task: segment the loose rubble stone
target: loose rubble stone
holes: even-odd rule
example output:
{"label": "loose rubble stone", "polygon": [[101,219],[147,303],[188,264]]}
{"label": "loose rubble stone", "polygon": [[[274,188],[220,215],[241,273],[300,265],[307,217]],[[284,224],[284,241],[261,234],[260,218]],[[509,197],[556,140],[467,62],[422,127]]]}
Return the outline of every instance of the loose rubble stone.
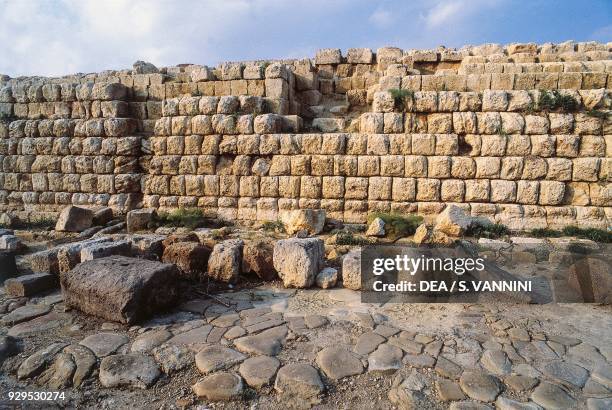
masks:
{"label": "loose rubble stone", "polygon": [[104,332],[91,335],[82,340],[79,344],[88,348],[99,358],[105,357],[116,352],[118,349],[129,341],[128,336],[121,334]]}
{"label": "loose rubble stone", "polygon": [[165,329],[160,329],[147,332],[137,337],[134,341],[131,346],[131,352],[146,352],[150,351],[154,348],[162,344],[166,341],[173,337],[173,334],[169,331]]}
{"label": "loose rubble stone", "polygon": [[455,363],[443,356],[439,356],[436,363],[435,369],[436,373],[444,377],[455,379],[459,378],[462,372],[462,368]]}
{"label": "loose rubble stone", "polygon": [[225,401],[239,399],[241,396],[244,389],[242,379],[238,375],[228,372],[220,372],[206,377],[192,386],[193,392],[199,397],[204,397],[209,400],[214,401]]}
{"label": "loose rubble stone", "polygon": [[143,230],[149,229],[156,215],[155,209],[137,209],[131,211],[127,213],[126,220],[127,229],[128,233],[131,233]]}
{"label": "loose rubble stone", "polygon": [[203,280],[205,276],[209,257],[212,251],[207,247],[194,242],[178,242],[166,247],[163,252],[162,261],[166,263],[174,264],[178,267],[182,277],[193,280]]}
{"label": "loose rubble stone", "polygon": [[444,379],[438,379],[436,382],[437,392],[438,390],[438,396],[441,401],[457,401],[466,399],[465,395],[458,384],[452,381]]}
{"label": "loose rubble stone", "polygon": [[47,305],[36,305],[32,304],[20,307],[14,310],[8,314],[2,317],[1,321],[3,325],[11,326],[23,322],[28,321],[37,317],[41,316],[50,312],[51,307]]}
{"label": "loose rubble stone", "polygon": [[239,372],[249,386],[259,390],[262,387],[269,384],[276,374],[277,371],[280,366],[280,361],[274,357],[264,356],[256,356],[258,357],[248,358],[240,365]]}
{"label": "loose rubble stone", "polygon": [[159,364],[165,374],[171,374],[179,371],[189,366],[193,361],[193,353],[185,347],[172,344],[162,344],[162,345],[155,347],[152,352],[155,359]]}
{"label": "loose rubble stone", "polygon": [[333,288],[336,284],[337,280],[338,272],[336,269],[329,267],[322,269],[317,275],[316,278],[316,282],[317,286],[323,289]]}
{"label": "loose rubble stone", "polygon": [[463,391],[470,397],[474,399],[486,402],[494,401],[501,391],[501,384],[499,380],[493,376],[480,372],[464,371],[459,380],[459,383]]}
{"label": "loose rubble stone", "polygon": [[47,371],[50,376],[47,384],[49,388],[56,390],[64,389],[72,384],[72,379],[73,375],[76,370],[76,365],[73,360],[71,355],[66,353],[60,353],[56,356],[51,368]]}
{"label": "loose rubble stone", "polygon": [[277,274],[273,264],[273,250],[274,246],[271,240],[259,239],[260,240],[247,241],[243,248],[242,272],[253,272],[260,278],[267,281],[274,280],[277,276]]}
{"label": "loose rubble stone", "polygon": [[471,216],[467,215],[464,210],[455,205],[448,205],[444,211],[437,216],[434,229],[447,235],[456,237],[461,235],[469,228],[472,223],[472,219]]}
{"label": "loose rubble stone", "polygon": [[153,385],[160,375],[160,371],[154,359],[148,356],[138,353],[132,353],[128,354],[107,356],[100,362],[99,377],[101,384],[105,387],[120,387],[124,386],[134,388],[145,389]]}
{"label": "loose rubble stone", "polygon": [[18,297],[29,297],[50,289],[57,287],[57,278],[53,275],[45,273],[38,273],[36,274],[25,275],[14,278],[7,279],[4,283],[5,288],[8,295]]}
{"label": "loose rubble stone", "polygon": [[393,373],[402,366],[402,357],[403,355],[402,350],[395,346],[385,343],[380,345],[379,345],[375,351],[368,356],[368,372],[379,372],[385,374]]}
{"label": "loose rubble stone", "polygon": [[195,357],[196,366],[201,373],[205,374],[219,370],[223,370],[243,361],[246,357],[246,356],[234,350],[224,346],[214,345],[201,350]]}
{"label": "loose rubble stone", "polygon": [[353,250],[345,255],[342,260],[342,279],[344,287],[350,289],[357,290],[361,289],[361,255],[359,250]]}
{"label": "loose rubble stone", "polygon": [[58,218],[55,228],[57,231],[80,232],[92,226],[93,216],[94,215],[92,210],[75,206],[68,206],[62,210]]}
{"label": "loose rubble stone", "polygon": [[513,390],[520,392],[529,390],[537,385],[539,379],[532,377],[521,375],[513,375],[507,376],[504,380],[505,384]]}
{"label": "loose rubble stone", "polygon": [[384,237],[385,235],[385,223],[381,218],[377,217],[370,224],[367,229],[366,234],[368,236],[380,237]]}
{"label": "loose rubble stone", "polygon": [[318,402],[317,396],[322,393],[325,389],[317,370],[308,364],[302,363],[292,363],[281,367],[277,374],[274,387],[276,391],[282,395],[283,399],[291,402],[296,400],[314,404]]}
{"label": "loose rubble stone", "polygon": [[559,386],[546,382],[541,382],[536,388],[531,395],[531,398],[534,402],[547,409],[560,409],[558,410],[574,408],[576,405],[576,400],[567,392]]}
{"label": "loose rubble stone", "polygon": [[25,245],[22,242],[17,236],[13,235],[2,235],[0,238],[0,250],[7,251],[20,252],[25,249]]}
{"label": "loose rubble stone", "polygon": [[67,345],[64,343],[54,343],[42,349],[37,351],[22,362],[17,371],[17,379],[23,379],[33,377],[41,373],[52,361],[57,353],[59,353]]}
{"label": "loose rubble stone", "polygon": [[173,265],[139,259],[120,256],[112,256],[81,263],[71,271],[61,275],[60,280],[65,301],[67,305],[96,316],[109,320],[130,324],[145,318],[155,311],[172,305],[176,295],[176,279],[178,275],[177,268]]}
{"label": "loose rubble stone", "polygon": [[235,283],[238,279],[241,270],[243,241],[238,239],[224,241],[215,245],[209,258],[208,263],[208,275],[213,279],[228,283]]}
{"label": "loose rubble stone", "polygon": [[317,354],[316,361],[319,368],[330,378],[337,380],[347,377],[363,373],[364,369],[360,359],[358,359],[356,355],[341,347],[329,347],[323,349]]}
{"label": "loose rubble stone", "polygon": [[420,368],[433,368],[436,362],[436,359],[426,354],[422,354],[416,355],[408,353],[404,356],[403,361],[406,365],[413,367]]}
{"label": "loose rubble stone", "polygon": [[283,282],[285,287],[291,287],[306,288],[312,286],[316,276],[323,264],[324,251],[323,240],[316,238],[301,239],[295,238],[277,241],[274,247],[273,260],[274,266]]}
{"label": "loose rubble stone", "polygon": [[284,226],[287,234],[292,235],[305,229],[310,235],[317,235],[321,233],[325,224],[326,215],[325,210],[319,209],[301,209],[297,210],[292,210],[279,213],[280,219]]}

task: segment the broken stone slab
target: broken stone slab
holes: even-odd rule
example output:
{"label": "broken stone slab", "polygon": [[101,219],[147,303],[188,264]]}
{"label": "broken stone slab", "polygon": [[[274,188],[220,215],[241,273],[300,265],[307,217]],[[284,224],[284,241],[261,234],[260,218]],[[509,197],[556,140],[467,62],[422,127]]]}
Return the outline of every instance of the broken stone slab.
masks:
{"label": "broken stone slab", "polygon": [[182,278],[201,281],[205,278],[208,261],[211,251],[208,247],[195,242],[180,242],[172,244],[164,249],[162,259],[163,262],[173,264],[177,266]]}
{"label": "broken stone slab", "polygon": [[60,280],[63,294],[66,305],[108,320],[131,324],[146,317],[159,310],[172,306],[176,297],[176,284],[178,276],[177,268],[173,265],[158,262],[120,256],[111,256],[104,258],[83,262],[72,270],[61,275]]}
{"label": "broken stone slab", "polygon": [[131,244],[126,240],[120,240],[111,242],[95,243],[82,248],[80,254],[81,262],[91,261],[113,255],[130,256],[131,252]]}
{"label": "broken stone slab", "polygon": [[318,328],[324,326],[329,323],[328,319],[325,316],[321,315],[308,315],[304,317],[304,322],[307,328],[309,329],[313,329]]}
{"label": "broken stone slab", "polygon": [[17,371],[17,378],[21,380],[36,376],[42,372],[53,360],[56,354],[60,352],[68,344],[64,343],[53,343],[50,345],[37,351],[22,362]]}
{"label": "broken stone slab", "polygon": [[199,397],[204,397],[209,400],[214,401],[225,401],[239,399],[242,395],[244,387],[242,380],[239,376],[232,372],[219,372],[206,377],[192,386],[193,392]]}
{"label": "broken stone slab", "polygon": [[34,273],[36,274],[25,275],[5,280],[4,285],[8,295],[18,297],[29,297],[37,294],[57,287],[57,276],[46,273]]}
{"label": "broken stone slab", "polygon": [[495,402],[496,408],[500,410],[542,410],[542,407],[532,402],[521,402],[514,400],[501,396],[499,396]]}
{"label": "broken stone slab", "polygon": [[23,322],[28,321],[35,318],[46,314],[50,312],[51,306],[41,304],[37,305],[35,304],[31,304],[17,308],[8,314],[2,317],[1,322],[4,325],[11,326]]}
{"label": "broken stone slab", "polygon": [[379,345],[375,351],[368,356],[368,372],[375,372],[385,374],[391,374],[393,373],[402,367],[402,361],[403,353],[401,349],[387,343]]}
{"label": "broken stone slab", "polygon": [[71,386],[72,382],[72,377],[76,369],[76,365],[70,354],[65,353],[61,353],[57,354],[53,363],[47,371],[42,375],[41,379],[46,380],[46,383],[49,388],[55,390],[59,390]]}
{"label": "broken stone slab", "polygon": [[94,353],[99,358],[105,357],[114,353],[122,346],[126,344],[129,340],[126,335],[115,333],[103,332],[88,336],[79,343],[79,344],[86,347]]}
{"label": "broken stone slab", "polygon": [[292,210],[282,211],[279,213],[279,217],[284,226],[286,233],[292,235],[298,232],[305,230],[311,235],[317,235],[321,233],[325,225],[326,214],[324,209],[301,209],[297,210]]}
{"label": "broken stone slab", "polygon": [[259,389],[269,384],[276,374],[277,371],[280,366],[280,361],[274,357],[266,356],[258,356],[256,357],[249,358],[242,362],[239,368],[239,372],[249,386],[254,388]]}
{"label": "broken stone slab", "polygon": [[243,250],[242,271],[246,273],[251,272],[255,273],[258,277],[267,281],[277,279],[277,273],[273,264],[273,241],[265,239],[257,239],[252,241],[247,241],[244,245]]}
{"label": "broken stone slab", "polygon": [[101,226],[105,225],[113,219],[113,212],[112,208],[108,207],[103,207],[94,211],[92,221],[93,225]]}
{"label": "broken stone slab", "polygon": [[15,253],[11,251],[0,251],[0,283],[2,283],[7,279],[11,278],[17,275],[17,270],[15,257]]}
{"label": "broken stone slab", "polygon": [[195,357],[196,366],[201,373],[205,374],[229,368],[241,362],[246,359],[245,355],[230,348],[218,345],[212,345],[214,346],[207,347],[200,351]]}
{"label": "broken stone slab", "polygon": [[357,290],[361,289],[361,253],[360,249],[356,249],[351,251],[344,256],[342,260],[342,278],[343,286],[348,289]]}
{"label": "broken stone slab", "polygon": [[20,337],[24,337],[37,334],[41,334],[60,327],[68,323],[70,319],[69,315],[52,312],[51,313],[38,317],[29,321],[20,323],[10,328],[7,333],[9,336]]}
{"label": "broken stone slab", "polygon": [[181,346],[185,346],[194,351],[198,351],[201,350],[202,346],[206,344],[206,340],[212,329],[212,325],[204,325],[183,332],[178,334],[166,342],[169,344],[173,344]]}
{"label": "broken stone slab", "polygon": [[312,286],[318,273],[323,265],[324,249],[324,243],[321,239],[315,238],[299,239],[299,237],[277,241],[274,247],[273,260],[274,266],[283,282],[285,287],[289,287],[306,288]]}
{"label": "broken stone slab", "polygon": [[120,387],[124,386],[134,388],[146,389],[155,383],[161,373],[158,366],[153,358],[139,353],[132,353],[128,354],[122,354],[105,357],[100,363],[99,376],[101,384],[105,387]]}
{"label": "broken stone slab", "polygon": [[304,363],[292,363],[281,367],[277,374],[274,387],[277,392],[281,394],[283,399],[290,403],[297,401],[308,402],[306,403],[315,404],[319,401],[318,396],[323,393],[325,388],[318,372],[314,367]]}
{"label": "broken stone slab", "polygon": [[154,348],[152,352],[155,359],[160,365],[164,373],[168,374],[172,374],[181,370],[187,367],[193,363],[193,353],[188,349],[186,347],[172,344],[164,344]]}
{"label": "broken stone slab", "polygon": [[568,362],[558,360],[554,360],[545,364],[542,368],[542,373],[554,381],[558,382],[569,387],[582,388],[586,382],[589,375],[587,370],[575,364]]}
{"label": "broken stone slab", "polygon": [[319,288],[325,289],[332,288],[336,285],[338,274],[337,269],[330,267],[326,267],[317,274],[316,279],[316,283]]}
{"label": "broken stone slab", "polygon": [[482,372],[472,371],[464,371],[459,380],[459,383],[463,391],[471,398],[486,402],[493,402],[501,392],[502,386],[501,382],[495,377]]}
{"label": "broken stone slab", "polygon": [[17,236],[13,235],[4,235],[0,237],[0,250],[7,251],[20,252],[25,249],[25,245],[22,242]]}
{"label": "broken stone slab", "polygon": [[355,354],[342,347],[336,346],[322,349],[316,356],[316,362],[319,368],[324,372],[326,376],[332,379],[337,380],[341,379],[345,377],[357,375],[363,373],[364,369],[362,362]]}
{"label": "broken stone slab", "polygon": [[152,224],[156,215],[156,210],[152,208],[148,208],[146,209],[140,209],[132,210],[127,213],[126,220],[127,229],[128,233],[132,233],[153,228]]}
{"label": "broken stone slab", "polygon": [[378,346],[386,341],[385,337],[373,332],[368,332],[361,335],[357,340],[357,342],[354,348],[355,352],[363,356],[375,351]]}
{"label": "broken stone slab", "polygon": [[149,259],[161,259],[163,252],[163,242],[166,237],[162,235],[152,234],[135,234],[137,235],[132,235],[127,239],[130,241],[132,249],[132,255],[142,257]]}
{"label": "broken stone slab", "polygon": [[82,249],[99,244],[112,242],[112,238],[108,237],[90,239],[58,247],[50,250],[50,251],[56,251],[56,255],[58,271],[60,273],[67,272],[74,268],[77,264],[81,262],[81,253]]}
{"label": "broken stone slab", "polygon": [[38,273],[46,273],[55,275],[59,274],[58,250],[61,248],[58,247],[50,249],[41,251],[32,254],[28,257],[30,268],[33,272]]}
{"label": "broken stone slab", "polygon": [[584,302],[592,302],[608,304],[612,304],[612,267],[609,261],[603,259],[591,257],[587,257],[579,260],[569,267],[568,284],[579,293]]}
{"label": "broken stone slab", "polygon": [[75,232],[80,232],[92,226],[94,212],[90,209],[74,206],[68,206],[63,209],[59,215],[55,229],[56,231]]}
{"label": "broken stone slab", "polygon": [[507,355],[504,351],[500,350],[485,350],[482,355],[481,359],[481,363],[485,369],[486,369],[491,373],[498,376],[502,376],[510,374],[512,369],[512,365]]}

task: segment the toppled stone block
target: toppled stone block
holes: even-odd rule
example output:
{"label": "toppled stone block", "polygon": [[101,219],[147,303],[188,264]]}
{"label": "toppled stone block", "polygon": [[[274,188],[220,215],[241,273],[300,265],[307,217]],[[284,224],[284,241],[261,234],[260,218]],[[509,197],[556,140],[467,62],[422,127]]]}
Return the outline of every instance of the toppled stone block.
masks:
{"label": "toppled stone block", "polygon": [[461,235],[473,224],[473,218],[469,215],[461,208],[455,205],[449,205],[443,212],[438,215],[434,229],[445,234],[456,237]]}
{"label": "toppled stone block", "polygon": [[163,242],[166,238],[165,236],[153,234],[144,234],[140,235],[134,235],[129,238],[132,248],[132,252],[134,256],[140,256],[149,259],[154,259],[161,258],[164,249],[163,246]]}
{"label": "toppled stone block", "polygon": [[321,209],[302,209],[298,210],[292,210],[280,212],[280,219],[284,226],[287,233],[292,235],[300,231],[305,230],[312,235],[316,235],[322,232],[325,224],[326,216],[325,210]]}
{"label": "toppled stone block", "polygon": [[80,254],[81,262],[89,261],[102,258],[113,255],[129,256],[131,252],[131,247],[129,242],[125,240],[121,240],[123,241],[98,243],[92,244],[82,248]]}
{"label": "toppled stone block", "polygon": [[133,64],[133,68],[132,73],[135,74],[150,74],[159,73],[159,70],[154,64],[139,60]]}
{"label": "toppled stone block", "polygon": [[338,275],[338,271],[334,268],[328,267],[322,270],[317,274],[316,278],[316,282],[317,286],[323,289],[333,288],[336,284]]}
{"label": "toppled stone block", "polygon": [[29,258],[30,268],[33,272],[42,273],[48,273],[57,275],[59,272],[58,254],[59,248],[55,248],[51,249],[33,253]]}
{"label": "toppled stone block", "polygon": [[417,244],[430,244],[449,245],[453,243],[453,240],[445,233],[436,229],[433,225],[423,224],[417,228],[413,237],[413,242]]}
{"label": "toppled stone block", "polygon": [[[100,238],[90,239],[84,241],[73,243],[49,250],[48,252],[55,253],[55,257],[57,261],[58,273],[66,272],[74,268],[77,264],[81,262],[81,253],[82,249],[91,246],[95,246],[98,244],[111,242],[112,238],[108,237],[104,237]],[[39,262],[39,266],[42,266],[42,262]],[[41,255],[40,259],[42,259],[44,255]],[[31,265],[34,266],[34,260]]]}
{"label": "toppled stone block", "polygon": [[354,250],[345,255],[342,260],[342,276],[343,286],[350,289],[357,290],[361,289],[361,253],[359,249]]}
{"label": "toppled stone block", "polygon": [[22,250],[26,247],[17,236],[13,235],[4,235],[0,237],[0,250],[4,250],[13,251],[17,252]]}
{"label": "toppled stone block", "polygon": [[94,212],[92,221],[93,225],[104,225],[111,221],[113,218],[113,213],[112,208],[108,207],[104,207],[99,209]]}
{"label": "toppled stone block", "polygon": [[93,218],[93,211],[89,209],[75,206],[68,206],[61,211],[56,224],[55,230],[59,231],[76,232],[80,232],[92,226]]}
{"label": "toppled stone block", "polygon": [[208,261],[208,275],[213,279],[228,283],[235,283],[238,279],[240,273],[242,260],[242,254],[244,242],[239,239],[229,239],[215,245]]}
{"label": "toppled stone block", "polygon": [[14,278],[7,279],[4,283],[7,294],[11,296],[22,297],[28,297],[53,288],[57,287],[57,276],[46,273],[37,273],[35,274],[25,275]]}
{"label": "toppled stone block", "polygon": [[383,237],[385,236],[385,223],[380,217],[376,217],[370,224],[366,232],[366,236]]}
{"label": "toppled stone block", "polygon": [[129,233],[136,232],[142,230],[148,229],[153,221],[156,214],[156,210],[152,208],[148,208],[146,209],[138,209],[130,211],[127,214],[126,220],[127,226],[127,230]]}
{"label": "toppled stone block", "polygon": [[11,251],[0,251],[0,283],[5,281],[7,279],[13,277],[17,274],[17,271],[15,259],[15,253]]}
{"label": "toppled stone block", "polygon": [[271,240],[259,239],[246,242],[243,248],[242,271],[246,273],[253,272],[260,278],[264,280],[273,280],[278,276],[273,264],[273,250],[274,246]]}
{"label": "toppled stone block", "polygon": [[166,247],[163,252],[162,261],[166,263],[171,263],[177,266],[183,277],[194,280],[200,280],[204,279],[211,250],[207,247],[195,242],[178,242]]}
{"label": "toppled stone block", "polygon": [[318,273],[323,265],[324,249],[324,243],[321,239],[315,238],[308,238],[304,239],[294,238],[277,241],[274,247],[273,256],[273,260],[274,266],[283,282],[285,287],[291,287],[306,288],[312,286]]}
{"label": "toppled stone block", "polygon": [[60,281],[65,304],[89,314],[113,321],[130,324],[143,319],[159,310],[172,306],[176,296],[176,284],[178,276],[178,269],[173,265],[152,261],[121,256],[112,256],[81,263],[72,270],[60,275]]}
{"label": "toppled stone block", "polygon": [[586,257],[571,265],[569,269],[568,284],[579,293],[585,303],[601,303],[608,304],[612,303],[612,270],[609,262],[603,259],[591,257]]}

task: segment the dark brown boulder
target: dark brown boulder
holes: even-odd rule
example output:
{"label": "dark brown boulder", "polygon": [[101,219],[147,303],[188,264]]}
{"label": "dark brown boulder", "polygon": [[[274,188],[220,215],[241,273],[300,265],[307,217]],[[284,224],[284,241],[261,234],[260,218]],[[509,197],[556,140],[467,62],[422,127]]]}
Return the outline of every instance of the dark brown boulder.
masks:
{"label": "dark brown boulder", "polygon": [[172,306],[177,295],[176,284],[178,276],[178,269],[173,265],[153,261],[122,256],[111,256],[84,262],[76,266],[73,270],[60,274],[60,281],[65,304],[89,314],[97,316],[108,320],[131,324],[146,318],[155,312]]}
{"label": "dark brown boulder", "polygon": [[164,250],[162,258],[162,262],[175,264],[179,269],[182,277],[192,280],[202,280],[206,275],[208,260],[211,253],[211,249],[196,242],[178,242],[167,246]]}

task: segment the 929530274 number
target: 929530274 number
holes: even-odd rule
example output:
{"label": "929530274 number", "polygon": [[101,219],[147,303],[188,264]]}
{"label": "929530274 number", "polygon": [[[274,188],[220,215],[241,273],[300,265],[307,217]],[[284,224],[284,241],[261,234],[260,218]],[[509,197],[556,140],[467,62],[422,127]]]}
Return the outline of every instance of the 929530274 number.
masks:
{"label": "929530274 number", "polygon": [[57,391],[8,391],[8,397],[9,401],[50,401],[65,400],[65,392]]}

